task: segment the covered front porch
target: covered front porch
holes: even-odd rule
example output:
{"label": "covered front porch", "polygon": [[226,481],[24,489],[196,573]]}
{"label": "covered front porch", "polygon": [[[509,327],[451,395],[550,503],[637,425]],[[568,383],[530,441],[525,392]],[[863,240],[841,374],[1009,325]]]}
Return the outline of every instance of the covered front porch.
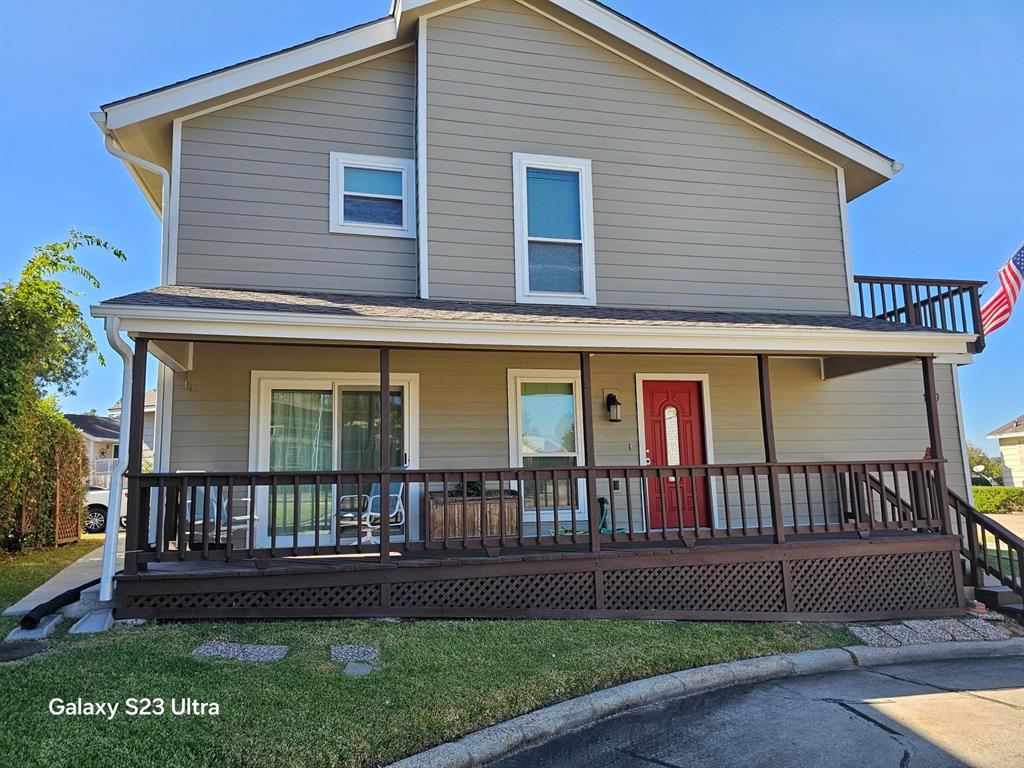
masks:
{"label": "covered front porch", "polygon": [[[195,323],[187,334],[149,319],[134,333],[132,436],[148,357],[161,361],[161,408],[155,473],[130,465],[127,553],[117,592],[120,616],[480,615],[626,615],[743,618],[934,615],[962,608],[958,546],[949,523],[948,486],[962,484],[952,359],[968,353],[962,335],[930,333],[861,351],[859,333],[840,333],[846,347],[779,332],[764,350],[764,327],[701,350],[691,328],[659,346],[627,347],[622,338],[585,347],[452,343],[383,339],[268,338],[263,329],[234,325],[228,334]],[[952,432],[953,458],[943,455],[943,431]],[[135,461],[137,441],[129,440],[129,463]]]}

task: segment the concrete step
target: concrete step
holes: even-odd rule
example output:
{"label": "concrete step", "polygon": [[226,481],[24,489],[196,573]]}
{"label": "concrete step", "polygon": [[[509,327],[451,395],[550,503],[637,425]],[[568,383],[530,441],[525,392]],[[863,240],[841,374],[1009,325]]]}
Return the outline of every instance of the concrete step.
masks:
{"label": "concrete step", "polygon": [[111,609],[115,606],[112,601],[103,602],[99,598],[99,585],[95,585],[86,589],[81,592],[79,601],[68,605],[59,610],[68,618],[77,619],[85,616],[92,611],[107,608]]}
{"label": "concrete step", "polygon": [[983,603],[989,608],[993,610],[1001,610],[1001,606],[1014,603],[1021,602],[1020,596],[1007,586],[1001,585],[991,586],[977,587],[975,590],[975,599]]}
{"label": "concrete step", "polygon": [[105,632],[113,625],[113,611],[109,608],[100,608],[91,611],[81,618],[70,628],[69,632],[75,634],[83,634]]}

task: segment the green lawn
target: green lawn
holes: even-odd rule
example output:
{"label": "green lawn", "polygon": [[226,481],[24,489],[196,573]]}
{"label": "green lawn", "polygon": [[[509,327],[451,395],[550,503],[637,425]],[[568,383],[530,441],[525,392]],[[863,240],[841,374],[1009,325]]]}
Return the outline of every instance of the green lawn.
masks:
{"label": "green lawn", "polygon": [[[812,624],[610,621],[404,621],[399,624],[357,620],[154,623],[93,636],[58,635],[50,652],[0,666],[0,754],[17,755],[19,766],[114,766],[251,767],[377,765],[519,714],[604,686],[674,670],[752,656],[849,644],[852,640],[840,627]],[[49,714],[46,705],[53,698],[122,702],[129,697],[182,698],[219,703],[219,717],[160,716],[60,717]],[[289,655],[279,663],[259,664],[194,658],[190,653],[198,644],[214,639],[290,645]],[[371,643],[381,647],[382,667],[368,677],[348,677],[328,658],[331,643]],[[6,581],[6,567],[0,570],[0,582]]]}

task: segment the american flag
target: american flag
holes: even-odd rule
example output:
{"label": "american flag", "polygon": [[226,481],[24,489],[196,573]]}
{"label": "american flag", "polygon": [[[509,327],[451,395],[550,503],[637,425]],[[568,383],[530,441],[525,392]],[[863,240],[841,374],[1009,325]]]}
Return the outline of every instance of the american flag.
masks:
{"label": "american flag", "polygon": [[1015,254],[999,271],[998,276],[1000,287],[989,299],[981,309],[982,329],[984,334],[988,334],[1005,324],[1010,318],[1014,304],[1017,299],[1024,281],[1024,242]]}

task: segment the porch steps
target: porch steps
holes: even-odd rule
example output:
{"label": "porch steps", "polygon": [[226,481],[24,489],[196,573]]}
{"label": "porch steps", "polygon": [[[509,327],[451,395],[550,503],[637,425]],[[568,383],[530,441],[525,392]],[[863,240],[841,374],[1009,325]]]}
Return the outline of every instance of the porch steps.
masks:
{"label": "porch steps", "polygon": [[1013,618],[1020,622],[1024,620],[1024,603],[1019,595],[1007,586],[1001,585],[990,585],[975,588],[976,599],[985,604],[988,609],[997,611]]}
{"label": "porch steps", "polygon": [[99,595],[99,585],[95,585],[82,591],[80,594],[79,600],[64,607],[59,611],[69,618],[74,619],[78,619],[84,617],[90,613],[97,610],[114,608],[114,601],[109,601],[105,602],[100,600]]}

